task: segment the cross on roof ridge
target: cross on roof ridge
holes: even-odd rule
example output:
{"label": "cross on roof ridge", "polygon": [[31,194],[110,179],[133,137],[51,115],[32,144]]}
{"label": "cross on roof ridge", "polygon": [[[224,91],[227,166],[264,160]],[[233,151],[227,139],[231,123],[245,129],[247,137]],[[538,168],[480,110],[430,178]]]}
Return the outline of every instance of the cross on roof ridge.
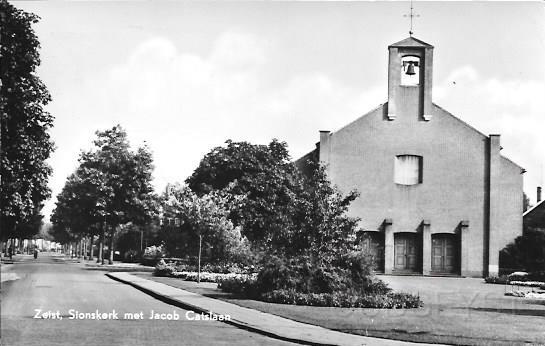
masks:
{"label": "cross on roof ridge", "polygon": [[404,17],[409,17],[410,19],[410,28],[409,33],[412,38],[413,32],[413,18],[416,17],[420,17],[420,15],[415,13],[413,13],[413,1],[411,0],[410,3],[410,14],[405,14]]}

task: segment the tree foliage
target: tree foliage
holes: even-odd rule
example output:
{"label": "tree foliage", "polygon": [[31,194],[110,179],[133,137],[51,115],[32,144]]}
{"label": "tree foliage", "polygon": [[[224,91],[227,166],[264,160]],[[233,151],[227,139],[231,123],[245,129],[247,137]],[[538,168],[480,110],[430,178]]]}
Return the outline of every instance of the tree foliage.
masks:
{"label": "tree foliage", "polygon": [[157,208],[157,200],[151,184],[153,167],[151,153],[147,147],[141,147],[134,151],[130,149],[126,132],[121,126],[117,125],[111,129],[101,132],[97,131],[93,150],[81,153],[79,160],[79,165],[74,174],[69,177],[62,191],[57,198],[57,203],[52,217],[52,221],[56,228],[70,229],[73,234],[95,234],[100,228],[103,221],[114,231],[118,225],[130,223],[142,225],[150,222]]}
{"label": "tree foliage", "polygon": [[229,216],[235,224],[242,226],[242,231],[253,243],[268,251],[290,256],[297,254],[314,252],[322,254],[331,252],[346,253],[355,242],[355,235],[358,219],[348,217],[347,213],[350,203],[359,196],[354,190],[343,196],[329,181],[324,170],[318,163],[310,161],[307,165],[307,174],[301,173],[290,159],[286,143],[274,140],[268,145],[256,145],[245,142],[226,141],[227,146],[215,148],[203,158],[199,165],[187,182],[190,188],[198,194],[220,191],[245,197],[240,208],[234,208]]}
{"label": "tree foliage", "polygon": [[180,236],[179,240],[184,240],[186,245],[190,245],[185,255],[196,255],[195,250],[198,250],[198,241],[200,237],[204,244],[203,248],[208,252],[210,261],[239,262],[247,255],[248,241],[240,232],[240,227],[235,227],[228,217],[230,211],[242,202],[242,198],[228,194],[223,191],[215,191],[199,196],[186,186],[177,184],[170,185],[167,192],[162,196],[163,202],[163,212],[165,218],[178,221],[173,225],[169,223],[164,227],[166,232],[172,230]]}
{"label": "tree foliage", "polygon": [[294,253],[301,253],[307,251],[310,255],[319,256],[322,260],[333,261],[356,249],[357,239],[356,235],[358,228],[359,218],[348,216],[349,205],[360,195],[357,191],[353,190],[344,195],[329,181],[323,166],[316,162],[309,162],[309,174],[303,177],[303,189],[297,201],[294,225],[296,224],[294,238],[289,240],[290,246],[290,250]]}
{"label": "tree foliage", "polygon": [[507,271],[524,270],[530,272],[540,272],[545,273],[545,230],[536,228],[537,229],[526,227],[524,231],[523,235],[516,238],[513,242],[508,244],[505,248],[500,251],[500,266],[503,270]]}
{"label": "tree foliage", "polygon": [[259,242],[265,244],[272,242],[275,235],[293,228],[291,216],[297,195],[301,188],[300,179],[295,167],[290,161],[286,143],[274,140],[268,145],[256,145],[245,142],[233,142],[229,140],[226,146],[215,148],[204,157],[192,175],[187,180],[189,187],[199,195],[221,190],[231,194],[245,197],[244,201],[239,208],[233,209],[229,216],[234,223],[241,226],[243,234],[255,243]]}
{"label": "tree foliage", "polygon": [[340,291],[361,294],[384,289],[384,285],[370,276],[372,263],[358,248],[356,233],[359,219],[348,216],[348,207],[358,196],[356,190],[343,194],[330,182],[323,167],[315,160],[309,160],[304,172],[297,169],[294,163],[290,162],[286,144],[273,141],[267,146],[227,141],[227,147],[217,147],[205,156],[194,173],[187,181],[190,187],[198,193],[218,192],[244,196],[241,209],[237,209],[229,215],[236,223],[240,224],[254,245],[259,245],[260,269],[254,288],[258,294],[272,290],[291,290],[308,293],[330,293]]}
{"label": "tree foliage", "polygon": [[53,150],[53,144],[47,131],[53,124],[53,117],[43,109],[51,99],[46,87],[36,74],[36,67],[40,64],[39,51],[40,44],[31,25],[38,22],[39,17],[16,8],[6,1],[0,1],[1,36],[0,61],[1,94],[0,99],[1,162],[0,167],[1,180],[0,195],[2,237],[19,237],[38,232],[41,218],[40,211],[43,206],[42,202],[51,194],[46,182],[51,173],[51,169],[46,162]]}
{"label": "tree foliage", "polygon": [[529,197],[523,191],[523,213],[525,212],[532,207]]}

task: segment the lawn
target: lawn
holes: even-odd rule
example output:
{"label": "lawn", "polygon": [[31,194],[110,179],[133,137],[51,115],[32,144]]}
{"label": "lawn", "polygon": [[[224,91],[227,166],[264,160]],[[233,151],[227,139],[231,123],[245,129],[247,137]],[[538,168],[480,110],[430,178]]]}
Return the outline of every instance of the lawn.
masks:
{"label": "lawn", "polygon": [[501,285],[485,284],[483,279],[400,276],[379,276],[396,291],[419,294],[425,304],[423,308],[401,310],[350,308],[331,308],[287,305],[268,303],[253,300],[239,299],[219,290],[214,283],[196,283],[173,278],[154,277],[149,273],[143,273],[139,276],[210,297],[221,299],[242,306],[274,314],[295,320],[349,333],[417,342],[440,343],[462,345],[545,345],[545,302],[504,296],[505,291],[513,288]]}

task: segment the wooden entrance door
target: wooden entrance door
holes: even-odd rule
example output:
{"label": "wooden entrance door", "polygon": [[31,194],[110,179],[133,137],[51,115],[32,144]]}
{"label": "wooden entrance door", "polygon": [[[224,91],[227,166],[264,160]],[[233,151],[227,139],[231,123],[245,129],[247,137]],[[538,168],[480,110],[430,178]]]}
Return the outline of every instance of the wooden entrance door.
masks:
{"label": "wooden entrance door", "polygon": [[365,253],[369,254],[372,258],[374,269],[377,271],[384,271],[384,234],[377,232],[364,232],[362,240],[362,249]]}
{"label": "wooden entrance door", "polygon": [[394,264],[394,268],[396,271],[415,272],[417,271],[418,248],[417,243],[417,238],[415,233],[395,233],[394,236],[394,253],[395,259]]}
{"label": "wooden entrance door", "polygon": [[457,261],[457,256],[456,245],[457,243],[455,234],[432,234],[432,255],[431,262],[432,260],[431,268],[432,272],[441,273],[456,273],[458,268]]}

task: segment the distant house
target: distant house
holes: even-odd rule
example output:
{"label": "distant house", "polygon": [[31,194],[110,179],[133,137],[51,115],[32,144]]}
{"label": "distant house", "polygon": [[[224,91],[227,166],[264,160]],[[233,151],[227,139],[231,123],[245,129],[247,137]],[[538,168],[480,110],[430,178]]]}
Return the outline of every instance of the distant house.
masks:
{"label": "distant house", "polygon": [[315,151],[309,153],[297,161],[298,166],[305,170],[304,160],[314,156],[324,165],[330,180],[343,191],[357,189],[362,195],[351,205],[350,214],[362,218],[361,226],[365,231],[365,245],[377,258],[377,269],[385,273],[402,274],[482,276],[498,274],[499,251],[516,237],[522,234],[523,168],[500,154],[500,134],[485,135],[432,102],[433,46],[413,37],[389,45],[388,101],[335,132],[320,131],[320,140]]}
{"label": "distant house", "polygon": [[533,207],[526,211],[523,215],[523,220],[524,228],[534,228],[541,229],[545,230],[545,201],[541,199],[541,187],[537,187],[537,204]]}

